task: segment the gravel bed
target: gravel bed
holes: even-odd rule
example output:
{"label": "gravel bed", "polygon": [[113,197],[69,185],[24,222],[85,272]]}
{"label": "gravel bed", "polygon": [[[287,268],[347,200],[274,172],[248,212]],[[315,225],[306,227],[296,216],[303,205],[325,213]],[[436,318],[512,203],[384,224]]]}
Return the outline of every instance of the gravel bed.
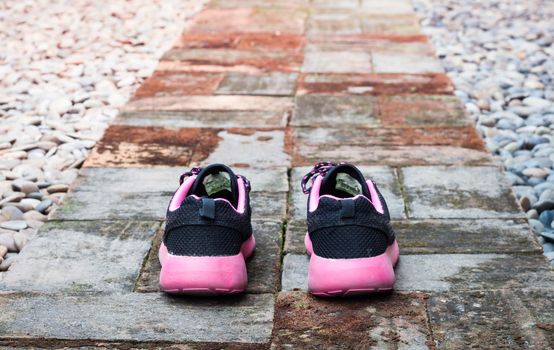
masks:
{"label": "gravel bed", "polygon": [[509,180],[522,207],[526,212],[531,226],[544,248],[545,255],[554,264],[554,102],[554,5],[551,0],[504,1],[448,0],[415,0],[416,9],[421,18],[425,33],[430,36],[439,56],[456,87],[456,93],[463,101],[469,114],[476,121],[478,130],[483,136],[489,149],[506,168]]}
{"label": "gravel bed", "polygon": [[118,114],[118,110],[129,98],[142,81],[152,73],[160,56],[168,49],[184,28],[186,20],[202,7],[204,0],[116,0],[106,1],[66,0],[8,0],[0,2],[0,40],[2,47],[0,56],[0,271],[6,271],[26,242],[46,220],[63,198],[91,149],[102,135],[109,121]]}

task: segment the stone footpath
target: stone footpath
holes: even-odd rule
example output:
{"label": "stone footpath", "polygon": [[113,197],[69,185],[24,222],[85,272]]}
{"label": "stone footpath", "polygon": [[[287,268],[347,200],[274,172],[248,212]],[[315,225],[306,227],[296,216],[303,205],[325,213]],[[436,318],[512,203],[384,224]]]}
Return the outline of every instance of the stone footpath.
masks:
{"label": "stone footpath", "polygon": [[[510,348],[549,349],[554,341],[554,274],[536,241],[500,167],[492,159],[466,115],[427,39],[421,32],[410,2],[374,0],[219,0],[210,2],[162,59],[156,72],[142,85],[96,146],[62,205],[22,251],[7,273],[0,275],[0,342],[6,349],[21,347],[54,348],[62,347],[236,349],[326,348],[426,349]],[[402,252],[395,293],[352,299],[324,300],[306,295],[307,258],[302,243],[305,225],[305,198],[299,187],[300,177],[318,160],[353,161],[380,185],[388,201]],[[252,180],[254,227],[259,246],[248,266],[250,281],[246,295],[229,298],[177,298],[158,293],[157,249],[166,207],[180,174],[191,166],[224,161]]]}

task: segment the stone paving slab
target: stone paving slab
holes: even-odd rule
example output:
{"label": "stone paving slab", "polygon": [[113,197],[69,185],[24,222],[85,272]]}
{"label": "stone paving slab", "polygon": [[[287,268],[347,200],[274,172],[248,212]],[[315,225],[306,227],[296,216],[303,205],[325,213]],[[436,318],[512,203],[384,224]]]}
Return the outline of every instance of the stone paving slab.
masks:
{"label": "stone paving slab", "polygon": [[454,93],[453,87],[448,77],[444,74],[308,74],[300,74],[297,94],[301,95],[308,94],[371,95],[399,95],[406,94],[445,95]]}
{"label": "stone paving slab", "polygon": [[13,339],[26,339],[30,336],[47,339],[87,339],[117,341],[226,342],[264,343],[269,341],[272,329],[274,303],[272,294],[246,295],[241,297],[221,299],[181,298],[155,293],[135,293],[104,295],[90,294],[78,295],[56,294],[41,294],[37,295],[9,293],[0,295],[0,307],[3,311],[0,315],[0,340]]}
{"label": "stone paving slab", "polygon": [[472,127],[447,127],[425,128],[354,128],[356,129],[344,128],[339,129],[333,128],[310,128],[300,127],[294,129],[293,136],[297,144],[298,149],[313,147],[317,147],[324,152],[342,145],[353,146],[364,146],[368,148],[372,148],[376,146],[453,146],[472,149],[481,151],[485,151],[484,145],[482,140]]}
{"label": "stone paving slab", "polygon": [[[173,193],[179,186],[179,176],[190,169],[187,167],[182,168],[172,167],[157,167],[155,168],[85,168],[80,171],[81,175],[72,186],[72,192],[92,192],[100,190],[107,192],[120,192],[124,193],[141,192],[152,192]],[[246,177],[250,180],[252,187],[252,192],[288,192],[287,168],[281,168],[264,169],[248,168],[236,168],[236,172]]]}
{"label": "stone paving slab", "polygon": [[292,110],[293,104],[291,99],[286,97],[260,96],[239,96],[220,95],[216,96],[191,96],[186,98],[171,96],[144,98],[130,102],[124,109],[122,115],[116,120],[115,124],[143,126],[190,127],[236,127],[241,128],[247,125],[251,127],[284,127],[288,116]]}
{"label": "stone paving slab", "polygon": [[[170,198],[179,185],[179,176],[187,169],[169,168],[85,168],[65,199],[63,205],[54,212],[53,218],[57,220],[164,220]],[[252,180],[252,194],[253,202],[259,200],[254,198],[258,192],[267,192],[272,193],[288,191],[287,174],[285,169],[254,169],[244,168],[237,172]],[[264,209],[272,213],[272,217],[282,217],[285,205],[285,201],[278,203],[272,203]],[[261,210],[260,215],[265,214]]]}
{"label": "stone paving slab", "polygon": [[228,73],[215,92],[215,94],[230,95],[258,95],[281,96],[293,96],[295,92],[296,82],[299,74],[279,73],[258,74],[258,75],[238,73]]}
{"label": "stone paving slab", "polygon": [[[465,253],[538,253],[542,252],[525,219],[512,220],[508,219],[465,219],[461,220],[455,219],[431,219],[427,220],[393,220],[391,224],[401,247],[401,254]],[[285,253],[305,254],[304,237],[307,231],[305,220],[295,219],[287,223],[284,249]]]}
{"label": "stone paving slab", "polygon": [[444,293],[431,296],[429,300],[429,321],[433,331],[433,337],[439,349],[499,348],[524,349],[550,349],[554,343],[554,315],[551,311],[554,306],[554,293],[553,289],[537,290],[521,290],[507,289],[498,291],[484,291],[453,293]]}
{"label": "stone paving slab", "polygon": [[382,96],[378,97],[368,96],[343,96],[320,94],[297,96],[296,105],[291,125],[296,126],[319,127],[370,127],[443,126],[469,126],[471,122],[466,116],[459,101],[449,96]]}
{"label": "stone paving slab", "polygon": [[[205,49],[187,49],[183,50],[179,49],[167,52],[162,58],[163,61],[173,61],[178,62],[182,70],[195,71],[208,71],[219,72],[223,71],[232,72],[241,71],[245,68],[255,69],[263,71],[292,72],[300,70],[302,62],[302,55],[299,53],[283,51],[259,51],[228,49]],[[228,69],[221,69],[224,67]]]}
{"label": "stone paving slab", "polygon": [[470,125],[473,126],[473,122],[467,117],[460,101],[455,96],[445,96],[413,95],[405,96],[379,96],[379,106],[380,118],[384,125],[391,126],[466,126]]}
{"label": "stone paving slab", "polygon": [[[392,218],[405,218],[404,205],[400,189],[400,185],[395,170],[387,167],[376,166],[370,167],[359,167],[363,174],[369,179],[373,179],[383,195],[387,200],[387,204]],[[307,211],[307,196],[302,192],[300,184],[302,177],[311,170],[311,167],[294,167],[291,172],[291,194],[289,206],[289,217],[300,220],[305,219]]]}
{"label": "stone paving slab", "polygon": [[303,11],[298,8],[264,8],[247,7],[232,9],[209,8],[196,15],[193,22],[188,30],[191,33],[246,33],[275,32],[295,34],[302,34],[304,31],[304,24],[307,12]]}
{"label": "stone paving slab", "polygon": [[497,167],[437,167],[408,167],[400,169],[407,206],[410,218],[510,218],[523,217],[507,181],[503,173]]}
{"label": "stone paving slab", "polygon": [[[54,212],[52,219],[59,220],[164,220],[169,202],[174,191],[178,186],[170,192],[114,192],[86,191],[72,192],[64,198],[64,204]],[[251,197],[252,205],[264,206],[253,210],[253,218],[283,219],[286,208],[285,195],[278,195],[277,193],[253,192]],[[277,198],[278,202],[268,202],[268,200]]]}
{"label": "stone paving slab", "polygon": [[150,241],[159,226],[158,222],[109,222],[87,221],[60,222],[52,221],[41,228],[40,233],[27,244],[8,272],[0,274],[0,290],[7,291],[44,292],[128,292],[132,290],[139,274],[142,263],[150,247]]}
{"label": "stone paving slab", "polygon": [[[249,279],[247,293],[274,293],[279,290],[280,282],[281,249],[282,233],[282,226],[280,222],[265,220],[255,220],[253,223],[253,230],[257,245],[255,253],[247,262],[248,277]],[[161,268],[158,258],[158,252],[163,232],[161,230],[154,238],[152,242],[152,248],[144,265],[143,271],[137,283],[136,291],[141,292],[159,292],[159,272]]]}
{"label": "stone paving slab", "polygon": [[[221,162],[231,166],[246,167],[287,167],[289,156],[285,152],[285,132],[278,130],[237,129],[186,128],[180,129],[152,127],[134,127],[118,125],[113,125],[108,128],[104,137],[95,148],[85,163],[85,167],[124,167],[179,166],[186,167],[192,164],[204,164],[216,162]],[[252,152],[254,144],[258,150],[266,151],[275,156],[270,158],[258,151]]]}
{"label": "stone paving slab", "polygon": [[[545,258],[542,254],[530,255],[484,254],[432,254],[428,255],[402,255],[396,269],[397,282],[394,289],[401,291],[425,291],[440,292],[452,290],[477,290],[527,288],[540,290],[546,288],[550,288],[554,282],[554,275],[550,273],[551,269],[547,266]],[[306,290],[309,259],[308,255],[296,255],[286,254],[283,263],[282,290]]]}
{"label": "stone paving slab", "polygon": [[245,125],[255,128],[277,128],[284,127],[291,113],[292,112],[284,110],[282,111],[157,111],[135,112],[123,112],[115,119],[114,124],[130,126],[154,127],[177,128],[241,128]]}
{"label": "stone paving slab", "polygon": [[[305,41],[304,35],[295,34],[276,32],[258,32],[250,33],[238,32],[216,33],[206,32],[208,33],[196,33],[184,32],[176,43],[173,49],[182,49],[219,48],[257,51],[286,51],[292,54],[302,54]],[[246,67],[235,67],[231,66],[227,68],[231,71],[237,71],[244,70]],[[158,69],[165,67],[171,62],[161,61]],[[260,73],[266,71],[261,68]]]}
{"label": "stone paving slab", "polygon": [[490,154],[477,150],[452,146],[375,146],[371,147],[368,153],[368,146],[354,145],[347,145],[328,147],[301,145],[296,146],[293,162],[294,166],[314,164],[324,159],[335,159],[360,165],[385,165],[399,167],[413,165],[429,166],[434,165],[457,165],[461,166],[482,165],[492,165],[493,161]]}
{"label": "stone paving slab", "polygon": [[362,299],[338,299],[330,300],[313,297],[301,292],[279,293],[276,300],[275,319],[272,348],[279,349],[380,349],[401,349],[405,348],[416,349],[425,348],[432,344],[430,331],[427,326],[426,307],[426,295],[417,293],[409,294],[391,294]]}
{"label": "stone paving slab", "polygon": [[272,130],[264,131],[251,129],[249,130],[225,130],[218,133],[218,135],[221,139],[215,149],[204,159],[197,164],[224,163],[232,167],[273,168],[281,169],[290,165],[290,157],[286,150],[286,146],[285,131],[279,130]]}
{"label": "stone paving slab", "polygon": [[138,89],[135,93],[133,100],[140,99],[146,97],[177,96],[192,95],[211,95],[216,89],[224,78],[224,74],[220,73],[205,73],[165,71],[155,71],[152,76],[147,79]]}
{"label": "stone paving slab", "polygon": [[206,158],[217,145],[220,140],[218,136],[220,129],[195,128],[178,129],[155,127],[139,127],[119,125],[111,125],[106,131],[103,138],[98,143],[85,163],[85,167],[133,167],[156,166],[188,166],[192,161],[196,161]]}

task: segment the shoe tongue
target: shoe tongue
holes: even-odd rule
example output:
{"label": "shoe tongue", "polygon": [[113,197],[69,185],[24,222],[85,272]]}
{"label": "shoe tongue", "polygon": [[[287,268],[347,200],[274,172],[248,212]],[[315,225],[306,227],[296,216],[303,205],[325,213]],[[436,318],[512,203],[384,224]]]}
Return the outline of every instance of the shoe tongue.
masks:
{"label": "shoe tongue", "polygon": [[324,177],[321,186],[320,195],[326,194],[342,198],[347,198],[356,196],[361,194],[371,199],[368,186],[363,175],[355,166],[348,164],[341,164],[334,167],[327,172]]}
{"label": "shoe tongue", "polygon": [[238,200],[238,185],[236,176],[230,168],[222,164],[213,164],[204,168],[199,172],[193,185],[189,193],[191,195],[196,195],[199,197],[222,198],[228,200],[232,205],[236,207]]}

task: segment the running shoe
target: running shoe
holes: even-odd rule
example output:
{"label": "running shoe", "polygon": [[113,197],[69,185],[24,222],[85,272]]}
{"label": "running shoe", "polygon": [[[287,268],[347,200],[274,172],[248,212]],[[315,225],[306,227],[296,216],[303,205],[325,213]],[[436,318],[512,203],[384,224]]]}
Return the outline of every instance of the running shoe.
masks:
{"label": "running shoe", "polygon": [[304,193],[309,194],[307,215],[308,231],[305,237],[305,245],[310,258],[308,281],[308,289],[312,294],[322,296],[334,296],[360,294],[392,290],[395,282],[394,267],[399,259],[399,248],[390,224],[390,215],[384,199],[373,181],[365,179],[361,172],[354,165],[325,162],[316,165],[302,180],[301,185]]}
{"label": "running shoe", "polygon": [[227,166],[220,164],[214,164],[203,168],[195,168],[180,177],[180,186],[172,197],[168,208],[165,230],[159,252],[159,258],[161,265],[160,286],[163,291],[170,293],[197,294],[230,294],[243,292],[247,286],[247,271],[245,261],[255,250],[255,239],[252,233],[250,199],[249,201],[250,183],[245,177],[236,174]]}

